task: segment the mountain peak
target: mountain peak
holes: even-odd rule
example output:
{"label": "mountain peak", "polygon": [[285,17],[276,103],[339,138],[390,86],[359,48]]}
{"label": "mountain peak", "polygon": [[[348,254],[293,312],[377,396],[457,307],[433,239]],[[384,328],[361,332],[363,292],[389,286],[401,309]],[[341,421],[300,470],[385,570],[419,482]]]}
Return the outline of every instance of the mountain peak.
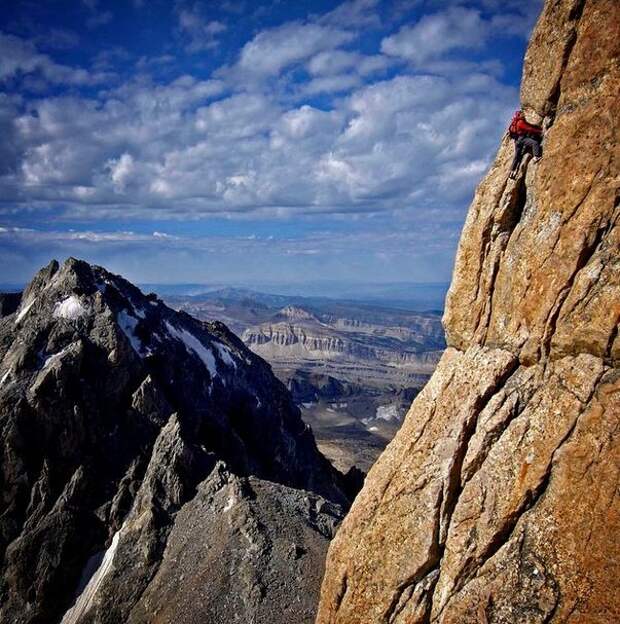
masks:
{"label": "mountain peak", "polygon": [[[303,488],[337,503],[347,504],[343,478],[322,456],[285,387],[274,376],[269,366],[250,351],[221,322],[203,323],[182,312],[175,312],[153,296],[146,296],[126,279],[73,257],[60,264],[54,261],[37,273],[24,292],[18,309],[0,318],[0,426],[5,434],[5,456],[0,468],[4,500],[9,502],[0,521],[0,553],[9,552],[3,563],[6,600],[0,603],[0,620],[20,622],[58,621],[71,603],[88,560],[112,541],[115,551],[106,556],[120,562],[126,557],[124,576],[109,575],[97,591],[99,607],[78,601],[64,622],[81,622],[76,613],[97,608],[113,610],[115,621],[126,621],[137,599],[136,588],[146,589],[160,562],[178,511],[195,498],[200,484],[209,481],[209,492],[224,486],[215,467],[223,463],[239,489],[248,477],[273,482],[273,488]],[[326,537],[321,537],[311,548],[325,549]],[[318,507],[315,521],[330,523]],[[262,500],[263,510],[276,503],[276,498]],[[25,591],[28,587],[38,587],[35,597]],[[307,522],[298,515],[293,524]]]}
{"label": "mountain peak", "polygon": [[301,307],[293,305],[287,305],[276,313],[273,317],[278,320],[283,319],[294,321],[310,320],[315,322],[319,322],[316,316],[307,310]]}

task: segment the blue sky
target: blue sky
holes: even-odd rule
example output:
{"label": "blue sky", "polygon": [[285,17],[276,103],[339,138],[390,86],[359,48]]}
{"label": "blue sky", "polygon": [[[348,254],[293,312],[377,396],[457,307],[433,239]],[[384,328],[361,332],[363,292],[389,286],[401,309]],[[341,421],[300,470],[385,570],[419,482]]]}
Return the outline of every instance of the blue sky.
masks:
{"label": "blue sky", "polygon": [[474,189],[487,168],[518,99],[518,86],[526,41],[540,9],[540,0],[447,0],[250,1],[79,0],[15,1],[2,4],[0,23],[0,282],[22,282],[52,257],[78,256],[104,265],[138,282],[266,283],[338,280],[345,282],[449,281],[458,236]]}

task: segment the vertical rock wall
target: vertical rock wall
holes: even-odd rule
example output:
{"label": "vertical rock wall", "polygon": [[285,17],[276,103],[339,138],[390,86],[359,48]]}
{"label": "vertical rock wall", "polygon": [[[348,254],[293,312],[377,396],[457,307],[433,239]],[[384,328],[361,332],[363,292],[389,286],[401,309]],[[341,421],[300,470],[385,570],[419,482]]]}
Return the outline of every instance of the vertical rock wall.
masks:
{"label": "vertical rock wall", "polygon": [[403,427],[370,472],[363,489],[330,547],[317,623],[351,624],[607,622],[620,622],[620,507],[618,502],[620,405],[620,191],[619,165],[620,3],[616,0],[547,0],[526,55],[520,99],[528,117],[545,125],[544,158],[540,163],[525,162],[515,182],[507,179],[513,147],[505,138],[486,178],[478,188],[462,234],[444,320],[449,346],[430,382],[414,402]]}

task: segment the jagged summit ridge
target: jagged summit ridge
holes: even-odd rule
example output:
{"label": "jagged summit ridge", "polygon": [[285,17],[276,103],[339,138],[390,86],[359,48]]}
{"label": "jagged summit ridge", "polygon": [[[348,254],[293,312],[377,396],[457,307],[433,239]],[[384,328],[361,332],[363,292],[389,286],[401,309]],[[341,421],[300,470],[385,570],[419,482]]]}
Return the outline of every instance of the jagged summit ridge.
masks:
{"label": "jagged summit ridge", "polygon": [[174,341],[182,343],[190,357],[197,357],[204,365],[212,384],[220,371],[229,368],[236,369],[236,358],[244,357],[238,348],[224,343],[187,315],[179,314],[169,309],[154,295],[145,296],[135,287],[121,277],[112,274],[101,267],[92,266],[70,257],[61,268],[57,261],[52,261],[32,282],[24,292],[14,319],[15,326],[23,325],[28,317],[34,317],[32,322],[36,324],[52,319],[86,326],[94,316],[102,313],[113,321],[114,326],[119,332],[116,338],[130,347],[139,358],[154,356],[167,343]]}
{"label": "jagged summit ridge", "polygon": [[[4,442],[0,459],[0,485],[5,506],[0,522],[0,620],[21,623],[151,622],[157,611],[183,606],[185,623],[209,619],[226,622],[245,605],[268,619],[275,609],[282,621],[312,618],[318,587],[316,569],[341,513],[338,503],[346,503],[342,478],[321,454],[284,386],[273,375],[270,368],[220,323],[204,323],[168,308],[153,295],[146,296],[124,279],[80,260],[70,259],[60,265],[54,261],[38,273],[8,314],[0,318],[0,428]],[[199,599],[190,600],[171,575],[165,558],[171,548],[179,565],[190,567],[203,579]],[[235,589],[229,571],[241,546],[237,535],[247,535],[253,550],[245,564],[248,583]],[[275,525],[288,526],[286,536],[298,545],[300,555],[292,556],[284,536],[280,542]],[[301,599],[286,608],[277,605],[291,591]],[[209,543],[210,555],[206,559],[200,545]],[[211,523],[199,522],[208,508]],[[303,579],[311,579],[304,593],[299,586]],[[158,591],[148,592],[154,582]]]}
{"label": "jagged summit ridge", "polygon": [[543,161],[525,163],[515,181],[507,180],[513,146],[505,139],[489,172],[477,190],[463,229],[444,318],[448,347],[429,383],[415,400],[401,430],[370,471],[363,488],[330,546],[317,622],[321,624],[479,624],[620,622],[618,531],[620,527],[619,483],[620,361],[620,206],[617,181],[620,157],[618,138],[620,66],[620,4],[615,0],[548,0],[533,35],[525,60],[521,97],[527,116],[546,127]]}

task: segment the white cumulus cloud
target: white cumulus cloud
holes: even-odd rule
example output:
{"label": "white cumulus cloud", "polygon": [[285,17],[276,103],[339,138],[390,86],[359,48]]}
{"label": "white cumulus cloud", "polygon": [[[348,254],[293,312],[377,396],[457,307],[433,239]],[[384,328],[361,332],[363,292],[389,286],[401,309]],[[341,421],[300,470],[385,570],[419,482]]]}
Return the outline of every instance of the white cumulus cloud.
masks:
{"label": "white cumulus cloud", "polygon": [[292,22],[279,27],[263,31],[256,36],[242,48],[238,64],[240,69],[246,72],[267,75],[276,75],[284,69],[296,62],[300,62],[323,50],[335,48],[354,39],[354,33],[337,27],[320,25],[316,23],[306,23]]}
{"label": "white cumulus cloud", "polygon": [[125,191],[126,186],[130,179],[135,167],[134,159],[130,154],[124,153],[117,159],[111,159],[106,164],[106,168],[108,168],[113,185],[116,192],[121,193]]}
{"label": "white cumulus cloud", "polygon": [[406,58],[415,64],[419,64],[438,57],[455,49],[475,49],[483,46],[489,33],[489,24],[483,20],[479,11],[460,7],[453,7],[443,12],[425,16],[413,26],[403,26],[399,32],[384,39],[381,44],[381,49],[384,54]]}

